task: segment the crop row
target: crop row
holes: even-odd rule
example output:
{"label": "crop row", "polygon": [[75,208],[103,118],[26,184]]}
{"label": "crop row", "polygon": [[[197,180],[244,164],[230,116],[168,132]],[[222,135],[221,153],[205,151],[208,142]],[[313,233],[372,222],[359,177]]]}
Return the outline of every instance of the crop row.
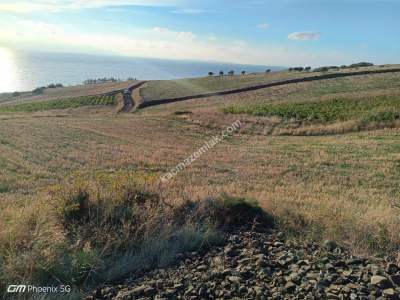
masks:
{"label": "crop row", "polygon": [[372,97],[364,99],[337,99],[325,101],[304,102],[269,104],[250,106],[241,106],[237,105],[227,107],[222,110],[226,113],[239,114],[247,114],[255,116],[277,116],[288,120],[326,122],[340,121],[355,119],[359,119],[368,122],[390,121],[396,119],[400,119],[400,96],[380,96],[378,97]]}
{"label": "crop row", "polygon": [[60,99],[45,101],[35,102],[23,103],[12,105],[8,105],[0,106],[0,112],[32,112],[49,110],[56,109],[60,109],[75,108],[83,106],[106,105],[115,105],[115,95],[100,95],[98,96],[85,96],[73,98],[64,99]]}

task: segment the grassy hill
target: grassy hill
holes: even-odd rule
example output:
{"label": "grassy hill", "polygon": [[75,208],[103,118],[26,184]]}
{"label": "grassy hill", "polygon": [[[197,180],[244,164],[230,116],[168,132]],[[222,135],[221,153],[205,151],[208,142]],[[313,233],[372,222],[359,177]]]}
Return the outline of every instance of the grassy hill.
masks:
{"label": "grassy hill", "polygon": [[[156,233],[163,221],[168,220],[165,236],[179,239],[188,250],[217,240],[212,229],[196,225],[207,224],[205,217],[212,209],[200,205],[202,213],[191,210],[195,205],[181,206],[188,199],[223,198],[227,195],[258,200],[259,205],[274,216],[279,227],[289,235],[300,235],[303,240],[335,239],[355,253],[380,255],[395,254],[399,246],[400,149],[399,145],[400,73],[350,77],[301,83],[236,94],[187,101],[147,108],[131,114],[115,114],[111,107],[93,111],[81,107],[62,115],[57,111],[42,112],[32,109],[0,111],[0,259],[0,283],[24,279],[33,282],[45,282],[54,277],[81,287],[93,268],[113,279],[123,275],[131,267],[124,258],[144,256],[151,249],[158,251],[172,251],[166,240],[161,241]],[[144,96],[152,99],[207,90],[224,89],[261,82],[280,76],[299,76],[294,73],[265,74],[158,82],[151,82],[141,91]],[[240,119],[241,125],[237,131],[201,156],[170,181],[161,184],[158,179],[236,121]],[[196,224],[176,222],[188,212],[196,212]],[[84,207],[99,208],[102,218],[96,218]],[[58,102],[49,101],[47,106],[60,109]],[[106,279],[89,277],[94,285]],[[139,201],[139,207],[131,206],[132,201]],[[118,220],[138,220],[122,224]],[[364,128],[356,122],[365,122]],[[16,262],[25,267],[16,268]],[[136,219],[128,218],[133,213]]]}
{"label": "grassy hill", "polygon": [[155,100],[169,98],[181,97],[193,95],[227,90],[241,88],[284,80],[322,75],[340,73],[348,73],[360,71],[375,70],[382,70],[396,68],[400,67],[397,65],[389,65],[385,66],[378,66],[363,68],[350,68],[331,70],[324,72],[299,72],[295,71],[291,72],[285,71],[266,73],[258,73],[242,75],[238,74],[233,76],[229,75],[220,76],[218,75],[200,78],[196,78],[173,80],[150,81],[145,87],[141,89],[141,96],[146,100]]}

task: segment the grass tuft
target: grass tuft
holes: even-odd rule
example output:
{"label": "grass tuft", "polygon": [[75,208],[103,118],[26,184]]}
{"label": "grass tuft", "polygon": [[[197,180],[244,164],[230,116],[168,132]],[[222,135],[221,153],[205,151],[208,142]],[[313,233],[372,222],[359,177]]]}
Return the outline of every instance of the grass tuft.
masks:
{"label": "grass tuft", "polygon": [[253,224],[257,221],[269,226],[272,222],[255,202],[244,199],[225,196],[217,199],[178,202],[173,205],[165,205],[159,193],[152,192],[132,178],[116,175],[103,176],[93,181],[87,181],[77,175],[61,185],[50,188],[48,198],[32,202],[18,212],[19,218],[11,218],[6,231],[0,231],[0,259],[1,265],[0,294],[10,282],[28,282],[34,284],[50,284],[60,282],[74,286],[77,292],[107,282],[113,282],[135,272],[170,265],[176,261],[178,253],[204,249],[212,245],[221,243],[223,239],[223,228]]}

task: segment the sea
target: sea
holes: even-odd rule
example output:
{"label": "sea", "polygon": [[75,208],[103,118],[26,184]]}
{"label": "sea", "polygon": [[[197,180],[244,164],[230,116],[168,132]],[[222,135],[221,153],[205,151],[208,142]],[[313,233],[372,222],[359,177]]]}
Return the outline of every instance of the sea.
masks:
{"label": "sea", "polygon": [[54,83],[60,83],[65,86],[81,84],[87,79],[108,78],[112,77],[124,80],[128,78],[135,78],[139,80],[159,80],[200,77],[207,76],[209,71],[218,74],[221,70],[226,73],[232,70],[238,73],[244,71],[248,73],[257,72],[264,72],[268,69],[278,70],[283,68],[263,65],[247,65],[231,63],[208,62],[145,58],[123,57],[108,55],[94,55],[70,53],[54,53],[34,51],[24,51],[0,47],[0,93],[19,91],[29,91],[41,86],[45,86]]}

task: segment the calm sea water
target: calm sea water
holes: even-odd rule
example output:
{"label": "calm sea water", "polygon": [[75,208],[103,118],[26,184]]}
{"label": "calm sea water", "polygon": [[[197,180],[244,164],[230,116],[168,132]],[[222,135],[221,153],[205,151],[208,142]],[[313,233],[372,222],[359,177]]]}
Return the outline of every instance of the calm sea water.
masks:
{"label": "calm sea water", "polygon": [[82,83],[86,79],[93,78],[112,77],[124,79],[131,77],[139,79],[170,79],[205,76],[211,71],[217,73],[221,70],[225,72],[232,70],[239,73],[243,70],[247,72],[263,72],[267,69],[275,70],[280,68],[266,66],[244,65],[235,64],[169,60],[159,59],[133,58],[109,56],[100,56],[77,54],[46,53],[18,51],[0,47],[0,92],[7,92],[31,90],[37,87],[54,83],[61,83],[65,85],[74,85]]}

